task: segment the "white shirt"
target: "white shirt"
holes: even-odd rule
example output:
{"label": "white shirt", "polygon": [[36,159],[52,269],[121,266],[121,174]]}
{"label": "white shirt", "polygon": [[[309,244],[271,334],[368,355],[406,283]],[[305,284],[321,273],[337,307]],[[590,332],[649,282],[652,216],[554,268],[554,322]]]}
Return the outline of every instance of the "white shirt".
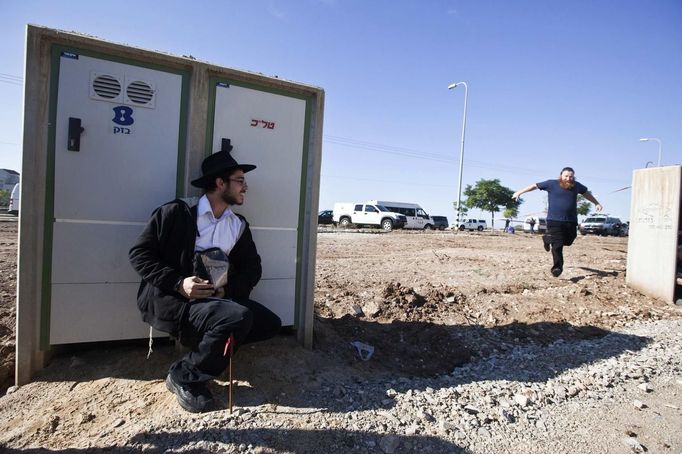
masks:
{"label": "white shirt", "polygon": [[226,209],[220,218],[216,219],[213,213],[209,202],[205,194],[200,198],[197,208],[197,227],[199,235],[196,239],[195,244],[195,252],[203,251],[212,247],[218,247],[224,251],[228,255],[236,243],[241,227],[242,221],[230,209]]}

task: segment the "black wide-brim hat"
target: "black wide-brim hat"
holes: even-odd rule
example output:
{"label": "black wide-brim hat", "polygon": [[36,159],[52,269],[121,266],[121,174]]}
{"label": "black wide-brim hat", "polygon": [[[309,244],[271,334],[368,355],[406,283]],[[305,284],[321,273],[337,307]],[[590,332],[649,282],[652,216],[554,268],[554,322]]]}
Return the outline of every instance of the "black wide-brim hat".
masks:
{"label": "black wide-brim hat", "polygon": [[246,164],[239,164],[230,154],[232,147],[229,139],[223,139],[222,143],[221,150],[205,158],[202,164],[202,176],[190,182],[195,187],[204,189],[210,186],[214,179],[224,174],[233,169],[239,169],[246,173],[256,168],[256,165]]}

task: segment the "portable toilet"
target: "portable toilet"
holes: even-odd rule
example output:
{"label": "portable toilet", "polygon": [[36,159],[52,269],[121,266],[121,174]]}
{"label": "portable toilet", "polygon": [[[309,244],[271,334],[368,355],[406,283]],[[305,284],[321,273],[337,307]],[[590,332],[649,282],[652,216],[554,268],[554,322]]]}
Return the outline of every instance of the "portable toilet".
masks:
{"label": "portable toilet", "polygon": [[249,221],[263,265],[263,276],[251,296],[280,315],[284,326],[294,326],[300,343],[312,345],[313,292],[324,92],[320,88],[152,51],[116,44],[73,33],[29,25],[27,29],[22,185],[23,207],[19,223],[19,258],[17,284],[17,384],[25,383],[45,362],[47,353],[55,345],[143,338],[150,330],[142,321],[135,301],[140,279],[128,262],[128,251],[156,207],[175,198],[195,198],[201,194],[187,183],[200,175],[201,161],[220,148],[222,139],[229,139],[234,147],[232,154],[238,162],[257,164],[257,170],[248,174],[249,188],[244,206],[233,208]]}

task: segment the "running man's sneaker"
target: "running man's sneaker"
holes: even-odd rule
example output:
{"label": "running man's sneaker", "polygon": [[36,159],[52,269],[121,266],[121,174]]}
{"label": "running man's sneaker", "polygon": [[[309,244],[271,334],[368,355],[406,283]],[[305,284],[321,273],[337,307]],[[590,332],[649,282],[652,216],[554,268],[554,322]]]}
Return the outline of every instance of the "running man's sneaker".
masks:
{"label": "running man's sneaker", "polygon": [[551,272],[554,277],[559,277],[562,273],[562,268],[558,267],[551,269]]}

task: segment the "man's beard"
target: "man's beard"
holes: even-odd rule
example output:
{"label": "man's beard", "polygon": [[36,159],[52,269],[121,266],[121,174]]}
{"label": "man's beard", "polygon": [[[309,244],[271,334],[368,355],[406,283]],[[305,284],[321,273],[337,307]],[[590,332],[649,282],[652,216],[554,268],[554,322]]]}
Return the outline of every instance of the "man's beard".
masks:
{"label": "man's beard", "polygon": [[241,200],[237,200],[226,192],[223,192],[221,195],[222,200],[228,205],[232,206],[233,205],[238,205],[238,206],[243,204],[243,197]]}
{"label": "man's beard", "polygon": [[573,182],[569,181],[566,181],[559,179],[559,183],[561,188],[566,189],[571,189],[574,187],[575,183],[573,180]]}

